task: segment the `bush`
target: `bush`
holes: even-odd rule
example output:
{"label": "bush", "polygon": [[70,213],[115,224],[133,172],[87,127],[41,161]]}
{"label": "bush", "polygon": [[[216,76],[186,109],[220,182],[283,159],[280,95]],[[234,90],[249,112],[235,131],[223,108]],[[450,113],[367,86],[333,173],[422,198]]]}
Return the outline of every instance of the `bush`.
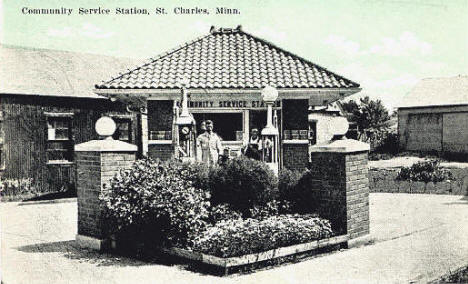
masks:
{"label": "bush", "polygon": [[250,209],[256,206],[264,206],[269,202],[276,199],[278,195],[277,182],[277,178],[271,170],[265,163],[255,160],[243,157],[228,160],[222,165],[213,169],[210,179],[210,187],[212,199],[212,203],[215,205],[226,203],[230,205],[233,210],[241,212],[244,217],[250,217]]}
{"label": "bush", "polygon": [[295,192],[297,188],[299,181],[304,173],[304,172],[299,171],[295,170],[290,170],[285,168],[280,171],[278,184],[279,196],[280,200],[289,200],[287,201],[293,202],[295,197]]}
{"label": "bush", "polygon": [[231,208],[229,204],[220,204],[210,208],[209,217],[211,223],[214,224],[221,221],[228,220],[233,220],[240,219],[243,217],[242,216],[239,212],[235,211]]}
{"label": "bush", "polygon": [[250,210],[249,209],[251,218],[258,219],[263,219],[281,214],[287,214],[292,213],[291,206],[290,202],[286,200],[280,200],[282,199],[278,200],[274,200],[269,202],[263,206],[260,206],[256,205],[252,208]]}
{"label": "bush", "polygon": [[195,239],[192,249],[207,254],[222,257],[231,257],[260,252],[276,248],[322,239],[332,236],[331,224],[328,220],[321,219],[313,215],[281,215],[267,218],[263,220],[252,219],[240,220],[229,220],[220,222],[213,226],[208,228],[199,238]]}
{"label": "bush", "polygon": [[22,179],[0,179],[0,196],[15,196],[19,195],[32,194],[37,192],[34,182],[32,178],[24,178]]}
{"label": "bush", "polygon": [[397,133],[388,131],[379,131],[375,136],[375,137],[372,141],[372,146],[373,152],[385,154],[391,154],[395,155],[395,154],[399,153],[400,149],[399,142],[399,136]]}
{"label": "bush", "polygon": [[452,173],[448,170],[440,168],[440,161],[435,160],[428,161],[418,162],[414,164],[410,167],[402,167],[398,173],[397,180],[415,181],[430,182],[438,182],[452,180],[454,179]]}
{"label": "bush", "polygon": [[205,229],[208,219],[209,193],[195,186],[192,178],[197,176],[193,165],[185,164],[173,160],[164,162],[157,160],[145,159],[134,162],[130,170],[122,171],[110,181],[110,189],[103,194],[101,198],[105,201],[110,228],[114,228],[114,231],[126,232],[143,238],[142,242],[148,241],[153,243],[157,242],[177,246],[188,246],[193,238]]}
{"label": "bush", "polygon": [[279,180],[279,193],[280,197],[279,200],[287,204],[289,212],[299,213],[301,214],[316,213],[317,208],[320,206],[321,195],[321,191],[317,190],[319,186],[313,187],[314,181],[313,176],[309,170],[303,171],[305,172],[292,171],[285,169],[280,173]]}

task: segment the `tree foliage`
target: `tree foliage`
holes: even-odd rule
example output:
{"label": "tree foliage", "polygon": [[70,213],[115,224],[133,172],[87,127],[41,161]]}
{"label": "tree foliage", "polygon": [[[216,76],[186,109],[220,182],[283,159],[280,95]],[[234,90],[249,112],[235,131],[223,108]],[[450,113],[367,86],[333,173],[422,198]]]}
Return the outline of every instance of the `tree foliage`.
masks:
{"label": "tree foliage", "polygon": [[387,122],[391,119],[390,115],[387,109],[379,99],[373,100],[367,96],[359,99],[359,102],[352,100],[342,103],[343,109],[351,115],[353,121],[357,123],[359,134],[360,139],[366,141],[373,138],[372,137],[374,133],[383,131],[387,130],[388,126]]}

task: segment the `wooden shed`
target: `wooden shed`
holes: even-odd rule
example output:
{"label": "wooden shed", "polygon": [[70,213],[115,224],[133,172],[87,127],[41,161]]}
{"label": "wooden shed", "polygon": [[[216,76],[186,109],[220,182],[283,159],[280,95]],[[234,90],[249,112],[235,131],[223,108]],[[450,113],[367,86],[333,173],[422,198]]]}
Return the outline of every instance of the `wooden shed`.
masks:
{"label": "wooden shed", "polygon": [[421,80],[409,93],[404,99],[398,110],[398,130],[401,149],[412,151],[433,152],[463,154],[468,154],[468,76],[456,76],[447,78],[429,78]]}
{"label": "wooden shed", "polygon": [[94,128],[95,121],[103,115],[114,116],[120,127],[118,138],[132,142],[137,138],[131,131],[135,127],[132,113],[127,113],[125,105],[111,102],[107,99],[92,92],[93,86],[97,79],[102,79],[119,70],[136,65],[136,60],[80,53],[26,48],[14,46],[1,45],[0,60],[1,64],[0,73],[1,82],[0,87],[0,178],[14,180],[31,179],[36,191],[54,191],[63,190],[73,186],[74,180],[74,156],[73,149],[75,144],[98,138]]}

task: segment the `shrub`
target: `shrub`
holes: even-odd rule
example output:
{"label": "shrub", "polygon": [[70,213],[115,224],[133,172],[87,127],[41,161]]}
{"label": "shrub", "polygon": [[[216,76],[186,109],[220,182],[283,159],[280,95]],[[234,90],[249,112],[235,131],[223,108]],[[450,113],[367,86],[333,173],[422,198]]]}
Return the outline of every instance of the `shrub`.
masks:
{"label": "shrub", "polygon": [[277,178],[271,170],[265,163],[255,160],[243,157],[232,159],[227,161],[222,165],[213,169],[210,180],[211,200],[214,205],[226,203],[230,205],[232,209],[241,212],[244,217],[250,217],[250,213],[249,209],[257,205],[262,206],[266,205],[268,202],[276,199],[278,195],[277,182]]}
{"label": "shrub", "polygon": [[452,173],[448,170],[440,168],[440,162],[436,160],[432,160],[428,161],[418,162],[409,167],[402,167],[398,173],[397,180],[417,181],[428,182],[438,182],[450,180],[454,179]]}
{"label": "shrub", "polygon": [[158,160],[145,159],[134,162],[130,170],[122,171],[110,181],[110,189],[102,195],[111,227],[115,227],[114,231],[129,232],[145,238],[141,241],[159,242],[166,242],[170,245],[181,246],[187,246],[194,237],[206,228],[208,217],[209,193],[193,185],[192,178],[196,176],[195,167],[175,161],[162,162]]}
{"label": "shrub", "polygon": [[281,215],[279,216],[274,216],[261,220],[254,219],[222,221],[207,229],[199,238],[195,239],[192,249],[204,253],[221,257],[231,257],[260,252],[272,249],[311,241],[326,238],[332,236],[330,221],[318,218],[312,215]]}
{"label": "shrub", "polygon": [[199,162],[193,163],[184,163],[183,166],[187,168],[191,174],[191,175],[184,177],[191,181],[193,186],[197,188],[202,189],[210,193],[211,183],[211,178],[214,168],[205,163]]}
{"label": "shrub", "polygon": [[300,171],[294,170],[290,170],[285,168],[280,171],[278,184],[279,196],[280,200],[286,200],[292,202],[294,201],[295,196],[297,188],[299,181],[304,173]]}
{"label": "shrub", "polygon": [[318,186],[313,186],[314,183],[313,176],[309,170],[302,172],[284,170],[280,173],[279,182],[279,189],[280,201],[287,203],[289,212],[300,213],[302,214],[315,213],[320,205],[321,193]]}
{"label": "shrub", "polygon": [[399,142],[399,137],[397,133],[388,131],[379,131],[375,136],[373,140],[372,141],[372,146],[373,152],[384,154],[391,154],[395,155],[395,154],[399,153],[400,149]]}
{"label": "shrub", "polygon": [[285,200],[273,200],[262,206],[256,205],[252,208],[250,210],[249,209],[251,218],[258,219],[263,219],[267,218],[271,216],[275,216],[281,214],[291,213],[291,209],[290,202]]}
{"label": "shrub", "polygon": [[0,196],[14,196],[28,194],[36,193],[35,185],[33,179],[31,178],[24,178],[22,179],[0,179]]}
{"label": "shrub", "polygon": [[224,203],[226,204],[219,204],[210,208],[209,217],[211,223],[214,224],[218,222],[226,220],[230,220],[241,219],[242,217],[241,213],[233,210],[230,206],[231,205]]}

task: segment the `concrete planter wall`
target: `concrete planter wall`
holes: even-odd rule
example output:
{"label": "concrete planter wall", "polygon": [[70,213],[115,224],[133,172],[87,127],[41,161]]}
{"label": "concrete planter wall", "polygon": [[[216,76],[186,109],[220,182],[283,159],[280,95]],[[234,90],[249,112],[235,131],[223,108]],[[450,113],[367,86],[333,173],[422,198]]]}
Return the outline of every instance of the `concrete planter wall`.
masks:
{"label": "concrete planter wall", "polygon": [[369,168],[369,182],[370,192],[383,192],[412,193],[442,194],[461,195],[466,195],[468,191],[468,168],[448,168],[456,179],[453,181],[449,181],[433,183],[401,181],[396,180],[400,168]]}
{"label": "concrete planter wall", "polygon": [[326,248],[335,245],[346,244],[349,239],[349,235],[342,235],[334,237],[286,247],[282,247],[262,252],[244,255],[236,257],[230,257],[226,258],[209,255],[194,251],[177,248],[165,248],[161,250],[168,254],[199,263],[215,266],[223,269],[225,274],[229,273],[229,269],[234,267],[248,265],[283,257],[290,256],[322,248]]}

